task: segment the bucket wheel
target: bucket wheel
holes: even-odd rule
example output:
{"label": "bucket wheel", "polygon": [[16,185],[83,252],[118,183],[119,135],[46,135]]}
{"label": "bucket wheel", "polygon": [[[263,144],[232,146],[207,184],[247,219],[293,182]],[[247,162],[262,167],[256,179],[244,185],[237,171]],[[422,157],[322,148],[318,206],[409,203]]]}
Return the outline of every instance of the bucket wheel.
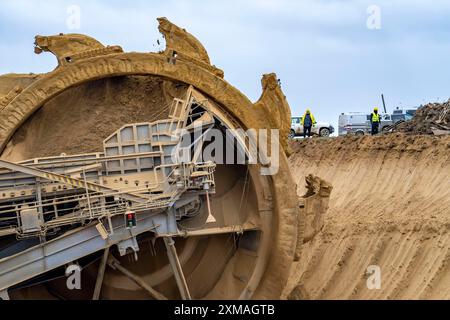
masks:
{"label": "bucket wheel", "polygon": [[[281,138],[277,172],[272,175],[261,175],[262,164],[217,164],[215,172],[215,194],[202,194],[199,201],[189,204],[182,219],[178,219],[176,232],[157,232],[150,230],[136,236],[139,251],[121,254],[115,245],[104,251],[98,251],[77,261],[83,268],[82,290],[67,290],[66,275],[56,272],[45,274],[8,289],[11,298],[114,299],[279,299],[286,283],[298,240],[297,227],[300,212],[295,187],[286,159],[287,139]],[[160,102],[180,99],[190,86],[200,93],[214,106],[209,112],[224,127],[236,129],[280,129],[279,137],[288,137],[290,128],[290,111],[275,74],[265,75],[262,80],[263,94],[254,105],[244,95],[223,80],[223,72],[210,64],[206,51],[193,36],[165,19],[160,19],[160,31],[166,36],[167,48],[164,53],[123,53],[120,47],[105,47],[88,37],[73,39],[68,35],[36,38],[36,45],[43,51],[50,51],[58,57],[58,69],[30,81],[30,85],[19,90],[13,100],[9,100],[0,113],[0,140],[3,150],[2,158],[14,161],[60,154],[72,154],[96,151],[105,137],[94,138],[91,131],[105,132],[132,122],[153,121],[166,117]],[[140,94],[150,88],[154,99],[150,100]],[[80,113],[77,107],[84,111],[83,120],[73,121]],[[72,139],[62,139],[69,133],[77,133]],[[109,89],[118,84],[118,90]],[[106,107],[98,101],[107,101]],[[134,103],[140,99],[146,103]],[[96,94],[106,94],[103,98]]]}

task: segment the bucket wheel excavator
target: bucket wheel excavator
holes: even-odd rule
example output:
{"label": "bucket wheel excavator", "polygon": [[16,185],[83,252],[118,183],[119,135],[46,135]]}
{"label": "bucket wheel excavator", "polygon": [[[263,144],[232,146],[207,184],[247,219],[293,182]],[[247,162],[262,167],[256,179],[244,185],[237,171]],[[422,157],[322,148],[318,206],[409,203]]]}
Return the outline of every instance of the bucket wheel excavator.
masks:
{"label": "bucket wheel excavator", "polygon": [[[71,299],[278,299],[281,295],[306,230],[305,200],[326,201],[328,196],[319,188],[311,188],[307,198],[300,201],[286,161],[287,139],[280,139],[280,149],[272,149],[272,159],[277,158],[277,171],[270,175],[262,173],[271,163],[250,162],[250,143],[237,133],[241,130],[280,129],[279,137],[287,137],[290,129],[290,109],[274,74],[265,75],[262,80],[263,92],[261,98],[254,104],[223,79],[223,72],[211,64],[205,49],[193,36],[161,17],[159,28],[166,40],[166,51],[158,53],[126,53],[118,46],[105,46],[90,37],[75,34],[44,37],[37,35],[35,53],[51,52],[58,58],[58,67],[50,73],[38,75],[7,75],[0,77],[0,143],[3,154],[0,163],[0,296],[4,299],[50,298]],[[73,155],[58,154],[11,160],[19,147],[13,143],[19,131],[53,100],[76,87],[104,79],[129,76],[150,76],[184,84],[183,96],[172,98],[160,111],[167,110],[167,118],[141,120],[112,128],[95,152],[77,152]],[[219,137],[223,142],[223,152],[235,159],[241,157],[244,162],[218,161],[216,156],[205,159],[204,153]],[[69,289],[68,270],[80,270],[79,287]],[[83,136],[71,142],[72,150],[83,147]],[[41,144],[33,143],[33,154],[39,154]],[[52,127],[45,127],[46,134],[58,136]],[[63,126],[77,126],[77,123],[64,123]],[[102,118],[102,110],[94,116]]]}

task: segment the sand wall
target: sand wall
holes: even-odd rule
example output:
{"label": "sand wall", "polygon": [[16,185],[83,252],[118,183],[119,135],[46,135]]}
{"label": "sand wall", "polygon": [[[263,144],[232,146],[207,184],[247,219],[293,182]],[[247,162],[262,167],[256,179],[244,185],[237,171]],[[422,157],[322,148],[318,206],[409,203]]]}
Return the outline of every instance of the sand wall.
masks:
{"label": "sand wall", "polygon": [[[389,136],[353,138],[319,139],[293,142],[291,146],[295,152],[289,160],[294,177],[299,185],[299,195],[304,193],[304,176],[313,173],[330,182],[334,186],[323,230],[311,241],[303,245],[300,261],[293,268],[290,283],[285,292],[290,298],[331,299],[450,299],[450,137],[418,136],[406,136],[398,134]],[[368,290],[366,282],[369,276],[366,272],[370,265],[381,266],[381,290]]]}

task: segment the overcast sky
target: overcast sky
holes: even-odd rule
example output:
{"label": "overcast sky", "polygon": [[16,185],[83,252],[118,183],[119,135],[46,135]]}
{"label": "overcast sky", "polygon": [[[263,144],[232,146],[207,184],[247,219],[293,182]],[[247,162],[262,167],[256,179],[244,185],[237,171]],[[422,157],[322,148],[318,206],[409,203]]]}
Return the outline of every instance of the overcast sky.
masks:
{"label": "overcast sky", "polygon": [[[336,125],[339,113],[347,111],[370,111],[374,105],[381,106],[381,93],[385,94],[389,112],[396,106],[405,107],[416,106],[426,102],[447,100],[450,96],[450,1],[442,0],[427,1],[411,0],[315,0],[182,1],[168,0],[163,1],[67,0],[0,0],[0,73],[38,73],[51,71],[56,65],[56,59],[49,53],[36,55],[32,52],[35,34],[50,35],[61,33],[83,33],[94,37],[106,45],[120,45],[127,51],[149,52],[164,49],[164,45],[157,46],[157,40],[162,38],[157,29],[156,17],[163,16],[192,33],[206,46],[213,64],[224,70],[226,79],[255,102],[261,94],[260,75],[270,72],[277,72],[294,115],[302,114],[307,107],[311,108],[319,120],[331,122]],[[69,8],[74,5],[80,8],[80,28],[74,30]]]}

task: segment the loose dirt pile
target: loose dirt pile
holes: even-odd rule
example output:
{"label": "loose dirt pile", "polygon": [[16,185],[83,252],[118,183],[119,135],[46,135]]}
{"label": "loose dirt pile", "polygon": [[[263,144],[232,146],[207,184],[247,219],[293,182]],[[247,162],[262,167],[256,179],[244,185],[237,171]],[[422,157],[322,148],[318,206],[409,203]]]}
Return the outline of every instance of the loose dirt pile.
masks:
{"label": "loose dirt pile", "polygon": [[424,106],[418,109],[417,112],[412,121],[403,123],[397,127],[397,131],[408,133],[417,134],[433,134],[433,130],[450,130],[450,100],[444,103],[431,103]]}
{"label": "loose dirt pile", "polygon": [[[333,185],[329,208],[322,231],[311,240],[303,245],[302,255],[292,271],[290,283],[285,291],[285,298],[298,299],[450,299],[450,137],[418,136],[393,134],[388,136],[374,137],[301,140],[292,142],[294,153],[290,158],[290,166],[299,188],[299,196],[305,192],[304,177],[309,174],[315,174],[328,181]],[[381,290],[369,290],[366,283],[368,278],[367,268],[372,265],[381,267]]]}

